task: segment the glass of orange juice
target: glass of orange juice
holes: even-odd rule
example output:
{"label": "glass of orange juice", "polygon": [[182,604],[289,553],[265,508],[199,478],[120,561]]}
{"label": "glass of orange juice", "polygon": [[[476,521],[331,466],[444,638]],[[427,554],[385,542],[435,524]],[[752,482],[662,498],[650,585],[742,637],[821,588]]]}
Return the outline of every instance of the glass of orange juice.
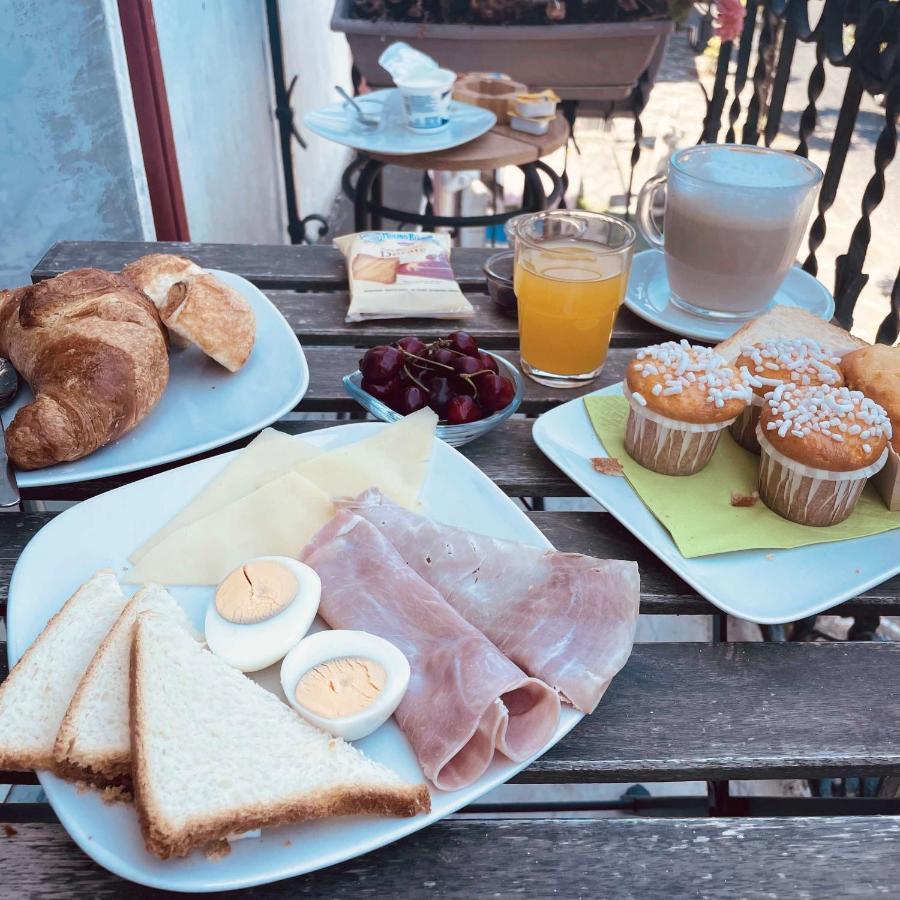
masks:
{"label": "glass of orange juice", "polygon": [[598,377],[605,361],[616,316],[623,299],[632,259],[635,232],[628,224],[613,216],[582,211],[554,210],[523,216],[515,225],[514,289],[517,299],[522,370],[535,381],[555,387],[578,387]]}

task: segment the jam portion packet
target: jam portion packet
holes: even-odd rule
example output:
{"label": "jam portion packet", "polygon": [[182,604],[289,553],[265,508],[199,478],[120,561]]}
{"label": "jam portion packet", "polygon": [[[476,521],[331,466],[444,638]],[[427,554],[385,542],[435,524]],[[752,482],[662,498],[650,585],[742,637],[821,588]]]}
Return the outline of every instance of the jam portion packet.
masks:
{"label": "jam portion packet", "polygon": [[334,243],[346,260],[350,285],[351,301],[346,317],[347,323],[374,319],[412,317],[450,319],[471,317],[475,312],[455,280],[450,263],[450,237],[444,234],[400,232],[367,231],[336,238]]}

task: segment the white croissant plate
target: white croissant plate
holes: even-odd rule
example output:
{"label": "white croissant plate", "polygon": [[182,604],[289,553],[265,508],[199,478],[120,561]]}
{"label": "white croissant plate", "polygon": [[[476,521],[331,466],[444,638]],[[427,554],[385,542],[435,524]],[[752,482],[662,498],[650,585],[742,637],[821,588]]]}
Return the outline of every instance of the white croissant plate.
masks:
{"label": "white croissant plate", "polygon": [[[234,842],[231,855],[213,862],[197,851],[185,859],[162,861],[146,853],[132,805],[105,805],[97,792],[83,791],[47,773],[38,775],[56,815],[79,846],[98,863],[122,877],[150,886],[179,891],[227,890],[261,884],[323,868],[381,847],[447,816],[505,782],[532,761],[516,764],[497,756],[485,775],[471,786],[452,793],[432,790],[432,812],[412,818],[344,817],[263,830],[261,837]],[[126,557],[177,512],[235,454],[224,454],[135,482],[75,505],[50,522],[33,538],[20,557],[11,580],[8,605],[8,662],[13,665],[78,585],[99,568],[108,566],[121,575],[127,568]],[[538,546],[548,546],[547,540],[522,511],[482,472],[450,446],[437,439],[422,496],[424,512],[444,523]],[[388,765],[411,783],[425,780],[408,743],[393,719],[356,745],[374,759]],[[327,448],[355,442],[386,426],[379,423],[352,423],[308,434],[305,439]],[[199,628],[213,589],[201,587],[171,588]],[[557,731],[542,753],[566,735],[583,717],[571,707],[564,707]],[[279,694],[278,665],[252,676],[266,687]]]}
{"label": "white croissant plate", "polygon": [[[33,488],[91,480],[144,469],[184,459],[224,445],[262,429],[294,408],[304,396],[310,380],[306,358],[292,329],[276,307],[249,280],[225,271],[207,270],[241,293],[250,304],[256,317],[256,341],[249,360],[237,373],[231,373],[193,346],[170,354],[170,380],[160,402],[137,427],[117,440],[79,460],[31,471],[15,470],[20,488]],[[19,409],[34,398],[29,388],[24,383],[14,403],[1,414],[4,427],[8,426]]]}

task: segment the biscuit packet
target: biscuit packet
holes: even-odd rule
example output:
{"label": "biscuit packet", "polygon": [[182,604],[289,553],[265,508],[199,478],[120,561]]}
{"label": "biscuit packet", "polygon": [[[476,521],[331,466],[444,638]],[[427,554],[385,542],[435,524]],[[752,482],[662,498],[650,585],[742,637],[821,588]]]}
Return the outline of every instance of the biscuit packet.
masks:
{"label": "biscuit packet", "polygon": [[346,317],[347,323],[375,319],[413,317],[447,319],[466,318],[474,315],[474,309],[459,288],[449,263],[450,239],[446,234],[372,231],[352,234],[336,238],[334,243],[346,260],[350,285],[351,301]]}

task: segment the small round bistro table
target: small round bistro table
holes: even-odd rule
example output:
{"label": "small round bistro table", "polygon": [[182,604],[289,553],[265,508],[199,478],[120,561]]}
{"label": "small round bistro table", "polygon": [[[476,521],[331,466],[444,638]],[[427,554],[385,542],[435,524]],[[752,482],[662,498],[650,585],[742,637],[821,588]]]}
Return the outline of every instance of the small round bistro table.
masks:
{"label": "small round bistro table", "polygon": [[[342,184],[344,192],[354,202],[354,226],[356,231],[381,228],[383,218],[400,223],[421,225],[427,228],[501,225],[514,215],[551,208],[558,204],[566,188],[567,178],[554,172],[541,158],[566,144],[571,128],[564,117],[558,114],[544,135],[531,135],[513,129],[507,125],[497,125],[477,139],[446,150],[420,154],[396,155],[359,153],[343,173]],[[429,171],[494,170],[510,165],[518,167],[523,173],[525,181],[521,208],[488,215],[466,216],[435,215],[433,209],[433,186]],[[387,164],[423,171],[423,190],[426,200],[425,213],[384,207],[382,200],[382,171]],[[539,173],[545,173],[552,185],[548,194]]]}

